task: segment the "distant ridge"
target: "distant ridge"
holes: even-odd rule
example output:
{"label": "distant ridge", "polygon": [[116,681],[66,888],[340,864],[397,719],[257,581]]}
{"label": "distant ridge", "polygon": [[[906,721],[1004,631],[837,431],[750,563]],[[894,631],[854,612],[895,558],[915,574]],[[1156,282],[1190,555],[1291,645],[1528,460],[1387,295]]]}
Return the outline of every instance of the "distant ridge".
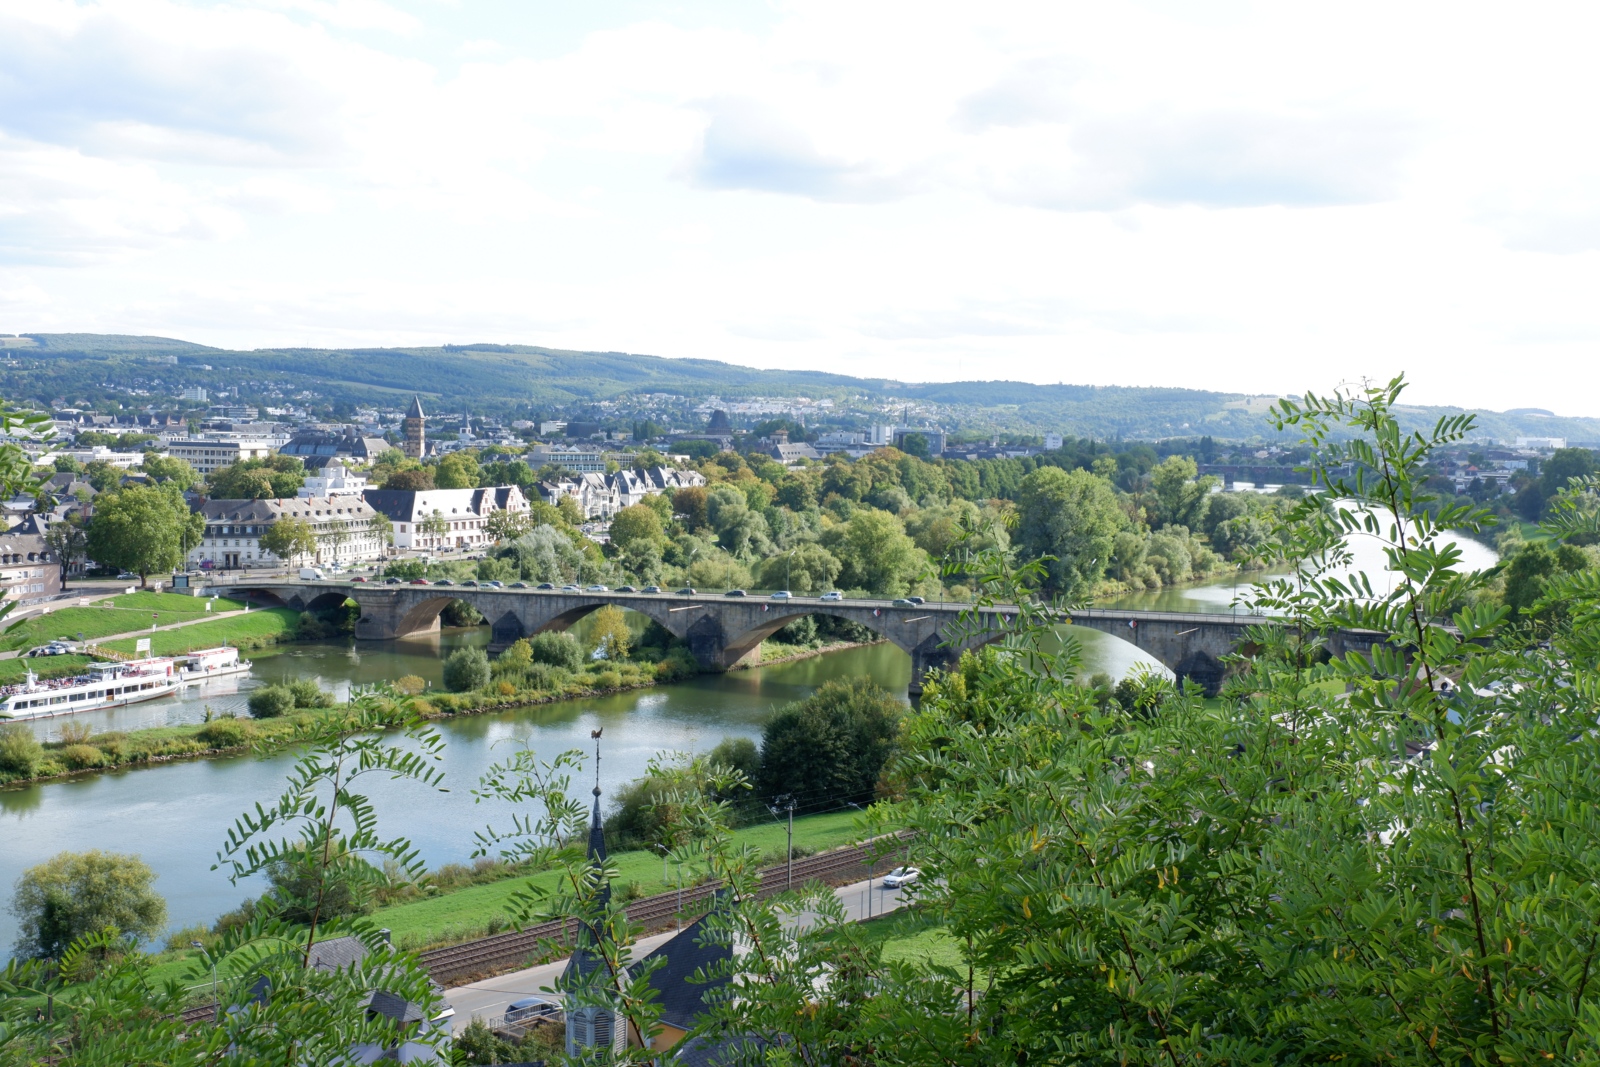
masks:
{"label": "distant ridge", "polygon": [[[24,333],[35,344],[4,348],[5,358],[20,365],[0,368],[0,388],[9,399],[46,403],[94,383],[151,376],[145,368],[153,359],[178,359],[159,375],[165,384],[219,388],[242,381],[271,381],[290,391],[313,390],[334,403],[390,403],[396,394],[418,392],[447,408],[509,413],[566,410],[637,394],[666,393],[690,398],[806,395],[883,404],[897,401],[939,404],[949,413],[947,429],[988,429],[1145,438],[1210,435],[1225,439],[1280,438],[1267,417],[1271,399],[1240,393],[1159,387],[1101,386],[994,381],[911,383],[814,371],[765,370],[712,360],[485,343],[428,347],[220,349],[171,338],[123,335]],[[1475,412],[1484,437],[1564,436],[1575,442],[1600,442],[1600,418],[1559,417],[1544,409],[1524,408],[1506,412]],[[1403,409],[1404,422],[1419,427],[1464,409],[1416,406]]]}

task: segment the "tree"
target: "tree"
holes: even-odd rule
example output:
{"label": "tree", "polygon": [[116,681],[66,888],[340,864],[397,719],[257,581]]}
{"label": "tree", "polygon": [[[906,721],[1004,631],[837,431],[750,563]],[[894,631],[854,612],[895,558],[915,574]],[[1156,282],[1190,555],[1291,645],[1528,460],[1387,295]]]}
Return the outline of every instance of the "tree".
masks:
{"label": "tree", "polygon": [[446,659],[443,670],[443,680],[446,687],[455,692],[466,692],[487,686],[491,678],[491,666],[485,652],[479,648],[463,648],[455,651]]}
{"label": "tree", "polygon": [[402,491],[424,491],[436,488],[434,470],[427,468],[397,470],[388,476],[382,484],[382,489]]}
{"label": "tree", "polygon": [[696,532],[708,526],[708,495],[704,487],[692,486],[677,490],[672,499],[675,514],[688,532]]}
{"label": "tree", "polygon": [[374,511],[369,523],[369,529],[373,535],[379,538],[386,547],[393,547],[395,541],[393,523],[386,513],[379,511]]}
{"label": "tree", "polygon": [[794,798],[797,811],[833,810],[848,802],[865,803],[871,800],[879,777],[894,748],[904,706],[868,678],[826,682],[814,695],[779,710],[764,728],[757,788],[761,797],[768,800],[784,795]]}
{"label": "tree", "polygon": [[259,543],[262,550],[267,551],[291,567],[300,557],[312,555],[318,550],[318,539],[310,523],[302,519],[281,517],[260,536]]}
{"label": "tree", "polygon": [[903,595],[920,572],[929,567],[929,561],[905,533],[903,525],[896,516],[881,511],[863,509],[855,512],[845,524],[832,530],[824,540],[826,547],[840,561],[839,583],[845,587],[861,589],[880,595]]}
{"label": "tree", "polygon": [[26,870],[16,884],[10,910],[20,924],[15,953],[27,958],[58,958],[73,941],[109,928],[147,940],[159,936],[166,924],[166,902],[152,888],[156,875],[138,856],[92,850],[84,853],[60,852],[45,863]]}
{"label": "tree", "polygon": [[564,533],[549,525],[540,525],[510,541],[497,547],[494,552],[497,557],[515,561],[522,579],[534,582],[564,582],[576,577],[585,560],[582,553]]}
{"label": "tree", "polygon": [[125,471],[110,462],[102,460],[94,460],[84,467],[84,478],[96,492],[102,494],[112,492],[121,486]]}
{"label": "tree", "polygon": [[534,662],[572,670],[580,669],[584,660],[584,650],[574,635],[564,631],[546,631],[535,635],[529,642],[530,656]]}
{"label": "tree", "polygon": [[627,658],[633,642],[633,636],[622,609],[612,604],[606,604],[594,612],[593,620],[594,652],[608,660],[621,661]]}
{"label": "tree", "polygon": [[1110,485],[1086,471],[1044,467],[1030,473],[1022,483],[1018,501],[1017,546],[1026,558],[1056,557],[1047,566],[1046,589],[1071,596],[1082,596],[1103,576],[1111,560],[1115,535],[1127,523]]}
{"label": "tree", "polygon": [[86,559],[88,541],[81,516],[74,514],[64,520],[50,524],[46,532],[46,541],[60,563],[61,579],[64,589],[70,567]]}
{"label": "tree", "polygon": [[759,583],[761,588],[787,589],[800,594],[814,595],[833,589],[842,568],[841,562],[819,543],[799,542],[790,549],[767,558],[761,565]]}
{"label": "tree", "polygon": [[1542,465],[1539,482],[1543,497],[1554,498],[1562,489],[1566,488],[1570,479],[1582,478],[1596,472],[1595,453],[1586,448],[1559,448]]}
{"label": "tree", "polygon": [[440,461],[434,473],[435,486],[442,489],[463,488],[476,488],[480,483],[480,468],[477,460],[472,454],[463,451],[452,453]]}
{"label": "tree", "polygon": [[655,510],[644,504],[637,504],[622,509],[615,514],[610,525],[610,540],[612,545],[624,550],[636,540],[656,542],[664,540],[664,533],[660,518]]}
{"label": "tree", "polygon": [[1215,477],[1196,478],[1198,466],[1191,457],[1171,456],[1150,470],[1151,488],[1159,503],[1160,522],[1164,525],[1181,525],[1191,528],[1199,528],[1204,521],[1211,490],[1218,483]]}
{"label": "tree", "polygon": [[497,542],[515,540],[533,528],[533,519],[529,514],[502,510],[496,510],[489,515],[485,522],[485,529]]}
{"label": "tree", "polygon": [[305,471],[302,461],[292,456],[275,454],[263,459],[253,459],[241,461],[213,472],[210,478],[211,496],[216,499],[278,499],[295,497],[304,483]]}
{"label": "tree", "polygon": [[899,448],[909,455],[925,460],[931,458],[930,444],[926,435],[919,433],[907,433],[903,437]]}
{"label": "tree", "polygon": [[140,574],[142,586],[150,573],[170,570],[184,563],[187,545],[198,541],[204,530],[204,516],[190,511],[181,493],[172,483],[157,486],[135,486],[99,496],[88,528],[86,549],[89,557],[99,563]]}
{"label": "tree", "polygon": [[184,459],[173,457],[164,457],[154,452],[145,452],[142,467],[147,475],[156,482],[174,482],[182,489],[187,490],[193,488],[202,482],[202,478],[190,463]]}
{"label": "tree", "polygon": [[449,522],[438,509],[434,509],[422,522],[416,524],[418,532],[425,534],[434,539],[435,544],[449,534],[451,529]]}

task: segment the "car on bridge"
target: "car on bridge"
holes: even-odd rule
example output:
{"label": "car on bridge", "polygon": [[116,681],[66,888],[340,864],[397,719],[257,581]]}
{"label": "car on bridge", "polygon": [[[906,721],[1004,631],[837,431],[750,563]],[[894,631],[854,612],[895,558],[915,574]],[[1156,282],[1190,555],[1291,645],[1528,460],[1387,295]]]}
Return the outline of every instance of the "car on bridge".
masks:
{"label": "car on bridge", "polygon": [[618,587],[616,591],[620,593],[634,593],[638,591],[631,585],[623,585],[625,586]]}
{"label": "car on bridge", "polygon": [[574,593],[582,591],[578,585],[571,584],[561,586],[561,591]]}
{"label": "car on bridge", "polygon": [[770,599],[779,600],[784,600],[793,599],[793,594],[785,589],[771,594]]}
{"label": "car on bridge", "polygon": [[586,587],[585,587],[583,591],[592,593],[601,592],[609,592],[608,587],[602,584],[592,584]]}
{"label": "car on bridge", "polygon": [[839,591],[835,590],[824,593],[817,598],[822,601],[842,601],[844,595]]}
{"label": "car on bridge", "polygon": [[724,597],[744,597],[748,596],[747,592],[741,589],[733,589],[725,592]]}
{"label": "car on bridge", "polygon": [[696,595],[696,591],[693,587],[687,587],[680,588],[675,591],[675,595]]}
{"label": "car on bridge", "polygon": [[432,583],[436,586],[454,586],[454,581],[448,578],[443,578]]}
{"label": "car on bridge", "polygon": [[646,594],[658,594],[662,591],[659,586],[651,585],[643,588],[640,592]]}
{"label": "car on bridge", "polygon": [[409,584],[426,586],[431,584],[426,578],[416,578],[411,580]]}
{"label": "car on bridge", "polygon": [[510,584],[509,588],[518,589],[525,589],[529,587],[527,582],[518,581]]}

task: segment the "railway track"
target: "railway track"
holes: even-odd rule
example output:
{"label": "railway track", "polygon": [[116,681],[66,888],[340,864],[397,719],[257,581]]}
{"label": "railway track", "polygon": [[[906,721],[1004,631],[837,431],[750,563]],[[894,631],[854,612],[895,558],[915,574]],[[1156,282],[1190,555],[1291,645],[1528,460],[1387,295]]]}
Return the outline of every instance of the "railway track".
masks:
{"label": "railway track", "polygon": [[[434,979],[442,985],[535,963],[541,955],[541,943],[552,939],[570,944],[577,928],[575,920],[551,922],[423,953],[420,960]],[[796,886],[812,879],[827,881],[846,876],[851,880],[868,875],[867,863],[875,849],[873,842],[794,860],[793,879]],[[680,915],[679,894],[677,890],[635,901],[625,908],[629,920],[650,930],[662,927]],[[698,914],[720,886],[718,882],[683,888],[680,905],[685,919]],[[781,864],[762,869],[759,892],[764,897],[783,891],[788,883],[788,866]],[[872,874],[899,861],[886,857],[873,864]],[[902,832],[901,841],[910,836]]]}

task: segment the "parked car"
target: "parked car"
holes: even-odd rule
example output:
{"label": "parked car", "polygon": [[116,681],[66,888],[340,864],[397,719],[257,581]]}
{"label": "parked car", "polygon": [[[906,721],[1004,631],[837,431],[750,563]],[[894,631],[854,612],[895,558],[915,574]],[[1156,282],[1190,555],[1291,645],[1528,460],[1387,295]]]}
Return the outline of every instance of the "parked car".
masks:
{"label": "parked car", "polygon": [[638,591],[632,585],[623,585],[625,586],[618,587],[616,591],[620,593],[634,593]]}
{"label": "parked car", "polygon": [[27,653],[28,657],[52,656],[70,653],[72,649],[71,645],[58,641],[54,641],[42,646],[36,647]]}
{"label": "parked car", "polygon": [[823,593],[818,599],[822,601],[840,601],[844,598],[842,592],[836,590]]}
{"label": "parked car", "polygon": [[883,876],[881,883],[883,887],[892,889],[905,887],[916,883],[920,876],[920,869],[902,866],[895,869]]}
{"label": "parked car", "polygon": [[452,579],[445,578],[436,581],[432,584],[436,586],[452,586],[455,584]]}
{"label": "parked car", "polygon": [[675,592],[676,595],[696,595],[696,591],[694,588],[686,586],[678,589]]}
{"label": "parked car", "polygon": [[431,584],[426,578],[415,578],[410,581],[409,584],[426,586]]}
{"label": "parked car", "polygon": [[561,1012],[560,1006],[554,1001],[539,997],[528,997],[512,1002],[507,1008],[504,1017],[506,1023],[524,1023],[542,1019],[554,1019],[560,1016]]}
{"label": "parked car", "polygon": [[609,591],[607,586],[597,583],[585,587],[583,591],[588,592],[605,592]]}
{"label": "parked car", "polygon": [[747,597],[747,592],[741,589],[733,589],[725,592],[724,597]]}
{"label": "parked car", "polygon": [[643,588],[640,592],[647,594],[658,594],[662,592],[659,586],[651,585]]}
{"label": "parked car", "polygon": [[772,593],[769,599],[780,600],[794,599],[792,593],[786,590],[783,590]]}

